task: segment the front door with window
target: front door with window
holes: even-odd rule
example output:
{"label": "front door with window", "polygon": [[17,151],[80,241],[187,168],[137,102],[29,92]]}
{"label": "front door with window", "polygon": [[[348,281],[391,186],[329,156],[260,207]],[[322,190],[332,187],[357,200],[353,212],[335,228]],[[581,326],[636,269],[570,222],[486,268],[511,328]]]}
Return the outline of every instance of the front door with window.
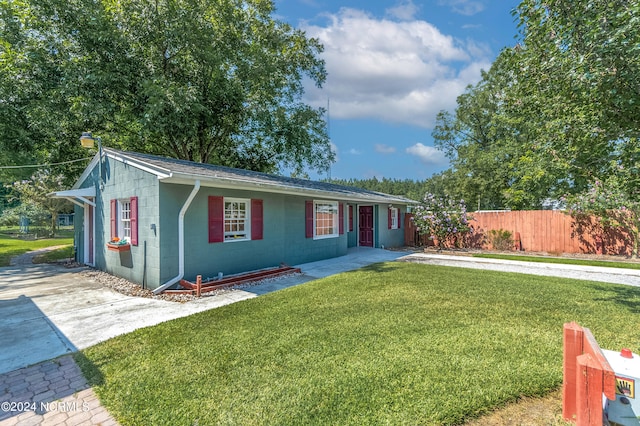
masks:
{"label": "front door with window", "polygon": [[374,229],[373,222],[373,206],[359,206],[359,245],[362,246],[373,247],[373,239],[374,241],[373,233]]}

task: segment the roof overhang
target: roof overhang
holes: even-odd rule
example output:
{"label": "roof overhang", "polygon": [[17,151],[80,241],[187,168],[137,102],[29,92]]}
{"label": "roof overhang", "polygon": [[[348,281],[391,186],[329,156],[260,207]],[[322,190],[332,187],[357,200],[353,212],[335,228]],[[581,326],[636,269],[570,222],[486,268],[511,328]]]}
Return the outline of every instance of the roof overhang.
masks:
{"label": "roof overhang", "polygon": [[309,188],[302,188],[295,186],[288,186],[280,184],[259,183],[252,181],[243,181],[237,178],[231,179],[221,177],[217,178],[208,176],[197,176],[190,174],[183,174],[174,172],[166,178],[158,178],[162,182],[174,184],[194,185],[195,180],[200,180],[202,186],[209,187],[276,193],[299,196],[360,203],[379,203],[388,204],[392,203],[401,204],[415,204],[415,201],[406,199],[402,197],[396,197],[383,194],[378,195],[373,194],[342,193],[338,192]]}
{"label": "roof overhang", "polygon": [[[104,155],[122,163],[139,169],[155,175],[158,180],[165,183],[178,184],[193,186],[196,180],[200,181],[202,186],[273,193],[351,202],[365,204],[365,203],[398,204],[406,205],[417,204],[417,202],[404,197],[372,192],[365,193],[334,191],[300,186],[294,184],[290,185],[280,182],[257,181],[236,176],[232,177],[217,175],[179,172],[128,156],[124,153],[105,148]],[[91,169],[97,165],[98,159],[96,155],[74,187],[81,185],[91,172]]]}
{"label": "roof overhang", "polygon": [[62,198],[66,199],[83,208],[85,203],[95,207],[95,202],[88,199],[91,198],[95,198],[96,194],[96,190],[95,187],[88,187],[90,188],[73,189],[71,190],[59,191],[48,194],[51,198]]}

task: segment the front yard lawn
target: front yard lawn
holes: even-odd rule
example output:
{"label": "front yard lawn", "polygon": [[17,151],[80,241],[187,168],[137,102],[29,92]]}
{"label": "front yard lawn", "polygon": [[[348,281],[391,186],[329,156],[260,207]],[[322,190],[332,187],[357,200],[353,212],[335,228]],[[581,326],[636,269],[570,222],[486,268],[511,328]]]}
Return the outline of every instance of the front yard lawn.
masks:
{"label": "front yard lawn", "polygon": [[603,348],[618,349],[624,346],[639,352],[640,292],[638,288],[592,282],[406,263],[383,263],[294,287],[117,337],[77,354],[77,361],[109,411],[124,425],[305,424],[361,425],[366,424],[457,424],[524,396],[544,395],[562,386],[562,329],[564,322],[575,321],[590,328]]}
{"label": "front yard lawn", "polygon": [[58,238],[41,239],[33,240],[24,240],[5,233],[0,232],[0,267],[9,266],[10,260],[11,258],[25,253],[31,251],[47,247],[62,245],[69,245],[70,248],[65,251],[64,256],[71,252],[71,248],[73,244],[73,236]]}

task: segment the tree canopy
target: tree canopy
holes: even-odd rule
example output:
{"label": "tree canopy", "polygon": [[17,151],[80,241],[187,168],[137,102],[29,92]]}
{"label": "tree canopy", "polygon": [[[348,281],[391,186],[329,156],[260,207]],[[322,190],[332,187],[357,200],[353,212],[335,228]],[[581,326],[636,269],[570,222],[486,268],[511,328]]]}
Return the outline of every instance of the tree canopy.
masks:
{"label": "tree canopy", "polygon": [[452,169],[446,182],[449,191],[473,203],[477,199],[484,208],[539,209],[546,200],[588,191],[597,180],[603,181],[618,166],[630,169],[627,192],[634,195],[632,182],[637,182],[640,159],[638,147],[640,111],[640,31],[637,23],[640,18],[640,3],[617,1],[523,0],[514,12],[519,24],[519,43],[503,50],[490,69],[483,73],[481,81],[460,95],[455,113],[440,112],[433,135],[437,145],[451,158]]}
{"label": "tree canopy", "polygon": [[[314,109],[302,102],[305,80],[320,86],[326,79],[321,43],[273,17],[274,3],[268,0],[135,0],[124,2],[113,0],[0,0],[0,150],[3,164],[18,164],[26,162],[53,162],[86,156],[78,145],[79,134],[88,130],[101,137],[106,146],[269,172],[287,169],[299,174],[308,168],[324,171],[333,160],[322,109]],[[66,174],[77,175],[78,166],[70,165]]]}

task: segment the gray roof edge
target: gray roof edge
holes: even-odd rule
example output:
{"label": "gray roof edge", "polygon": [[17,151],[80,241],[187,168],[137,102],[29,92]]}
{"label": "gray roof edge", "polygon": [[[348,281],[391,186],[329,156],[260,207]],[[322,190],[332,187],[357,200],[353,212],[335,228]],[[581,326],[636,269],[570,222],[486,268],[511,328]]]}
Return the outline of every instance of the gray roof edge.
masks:
{"label": "gray roof edge", "polygon": [[347,200],[405,204],[416,204],[417,202],[404,197],[336,184],[269,174],[247,170],[170,158],[140,153],[120,151],[109,148],[104,148],[108,156],[154,174],[161,180],[170,183],[181,183],[198,180],[205,182],[224,184],[242,183],[246,190],[257,190],[263,192],[276,192],[294,193],[298,195],[306,195],[329,196],[333,198]]}

